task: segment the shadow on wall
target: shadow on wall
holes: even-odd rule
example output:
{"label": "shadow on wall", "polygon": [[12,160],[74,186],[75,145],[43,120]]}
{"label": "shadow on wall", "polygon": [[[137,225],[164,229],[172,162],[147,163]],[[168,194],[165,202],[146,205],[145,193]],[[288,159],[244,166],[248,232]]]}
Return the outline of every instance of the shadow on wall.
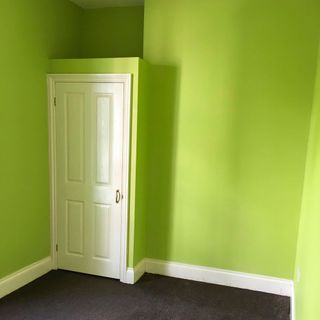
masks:
{"label": "shadow on wall", "polygon": [[165,258],[170,248],[170,233],[171,223],[172,203],[174,196],[174,170],[176,143],[176,134],[177,108],[178,104],[177,97],[177,90],[179,81],[177,68],[172,66],[159,66],[153,65],[150,70],[152,75],[151,84],[151,94],[152,98],[151,109],[149,115],[149,135],[153,138],[149,142],[149,169],[148,173],[149,179],[149,187],[148,212],[153,214],[148,214],[148,229],[152,234],[148,233],[147,257],[153,257],[153,252],[157,252],[160,257]]}
{"label": "shadow on wall", "polygon": [[[170,35],[172,44],[159,34],[150,33],[145,42],[148,49],[145,58],[153,63],[151,56],[156,62],[178,60],[176,67],[154,67],[154,76],[150,134],[151,138],[149,181],[150,198],[148,210],[148,257],[287,278],[292,278],[308,130],[317,52],[318,22],[314,8],[295,1],[278,4],[275,10],[275,1],[264,1],[245,0],[232,2],[204,1],[203,6],[188,2],[179,8],[176,0],[177,11],[171,18],[179,28],[173,29]],[[152,28],[158,32],[164,32],[159,24]],[[170,2],[166,1],[168,6],[160,10],[170,10]],[[154,10],[155,16],[160,11]]]}

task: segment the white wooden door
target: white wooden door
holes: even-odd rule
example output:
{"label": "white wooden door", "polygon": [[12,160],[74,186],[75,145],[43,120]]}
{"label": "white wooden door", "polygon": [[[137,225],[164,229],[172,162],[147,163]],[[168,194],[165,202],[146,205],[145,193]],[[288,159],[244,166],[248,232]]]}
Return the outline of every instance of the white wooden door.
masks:
{"label": "white wooden door", "polygon": [[56,83],[56,105],[55,109],[56,121],[56,185],[58,256],[58,268],[68,270],[115,278],[120,278],[121,203],[122,159],[124,96],[122,83]]}

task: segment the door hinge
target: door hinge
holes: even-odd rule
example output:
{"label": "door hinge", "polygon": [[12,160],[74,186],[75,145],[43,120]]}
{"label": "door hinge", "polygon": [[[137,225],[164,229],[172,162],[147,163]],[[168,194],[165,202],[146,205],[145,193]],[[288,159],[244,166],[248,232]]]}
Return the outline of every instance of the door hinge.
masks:
{"label": "door hinge", "polygon": [[54,106],[56,106],[56,97],[54,97]]}
{"label": "door hinge", "polygon": [[56,244],[56,252],[58,252],[58,244]]}

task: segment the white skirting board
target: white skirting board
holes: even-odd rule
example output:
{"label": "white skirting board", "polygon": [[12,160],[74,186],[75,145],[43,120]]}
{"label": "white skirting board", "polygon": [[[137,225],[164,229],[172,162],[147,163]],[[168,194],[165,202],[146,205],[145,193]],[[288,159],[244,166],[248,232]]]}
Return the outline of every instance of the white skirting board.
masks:
{"label": "white skirting board", "polygon": [[144,259],[138,263],[134,268],[127,268],[127,272],[125,281],[121,281],[128,284],[133,284],[137,282],[145,272],[145,259]]}
{"label": "white skirting board", "polygon": [[144,259],[133,269],[128,270],[131,282],[127,283],[134,283],[142,276],[144,272],[185,279],[221,285],[245,289],[280,295],[285,296],[292,297],[293,293],[293,281],[291,280],[283,279],[260,275],[232,271],[214,268],[179,263],[152,259]]}
{"label": "white skirting board", "polygon": [[[269,293],[291,297],[291,320],[295,320],[294,289],[293,280],[283,279],[260,275],[251,274],[220,269],[199,266],[159,260],[149,259],[144,259],[133,268],[128,268],[124,283],[133,284],[138,281],[145,272],[149,273],[209,283]],[[0,279],[0,298],[1,298],[22,287],[52,270],[52,261],[51,257],[47,257],[10,275]]]}
{"label": "white skirting board", "polygon": [[290,302],[292,303],[290,303],[291,315],[291,320],[295,320],[296,319],[295,316],[295,293],[294,286],[293,284]]}
{"label": "white skirting board", "polygon": [[22,287],[52,270],[52,264],[51,257],[46,257],[48,258],[43,259],[28,266],[12,274],[0,279],[0,298],[1,298]]}

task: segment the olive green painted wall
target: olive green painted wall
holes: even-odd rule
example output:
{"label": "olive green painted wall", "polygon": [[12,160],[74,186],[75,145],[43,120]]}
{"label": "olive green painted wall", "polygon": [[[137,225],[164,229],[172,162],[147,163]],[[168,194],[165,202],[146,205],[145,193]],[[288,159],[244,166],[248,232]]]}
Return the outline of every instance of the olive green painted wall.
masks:
{"label": "olive green painted wall", "polygon": [[48,57],[75,57],[80,49],[79,32],[81,16],[81,10],[74,5],[64,0],[38,0],[28,1],[0,1],[0,35],[1,43],[0,58],[1,66],[0,89],[1,98],[0,107],[0,251],[0,278],[49,255],[49,202],[48,179],[48,142],[46,79],[47,63]]}
{"label": "olive green painted wall", "polygon": [[281,0],[237,0],[225,1],[145,0],[145,15],[144,58],[155,66],[153,72],[153,92],[150,119],[150,150],[148,210],[148,257],[293,279],[299,216],[304,174],[305,161],[319,37],[320,1]]}
{"label": "olive green painted wall", "polygon": [[296,265],[295,283],[296,295],[296,320],[315,320],[320,319],[320,306],[319,302],[320,282],[320,276],[319,272],[320,268],[320,199],[319,195],[320,185],[320,57],[319,57],[317,82],[315,88],[315,97],[312,117],[305,179],[304,192],[301,214],[301,218],[299,236]]}
{"label": "olive green painted wall", "polygon": [[143,6],[130,7],[115,7],[100,9],[94,9],[84,10],[82,25],[82,34],[81,51],[82,57],[89,58],[125,57],[142,57],[143,51],[143,32],[144,10]]}

